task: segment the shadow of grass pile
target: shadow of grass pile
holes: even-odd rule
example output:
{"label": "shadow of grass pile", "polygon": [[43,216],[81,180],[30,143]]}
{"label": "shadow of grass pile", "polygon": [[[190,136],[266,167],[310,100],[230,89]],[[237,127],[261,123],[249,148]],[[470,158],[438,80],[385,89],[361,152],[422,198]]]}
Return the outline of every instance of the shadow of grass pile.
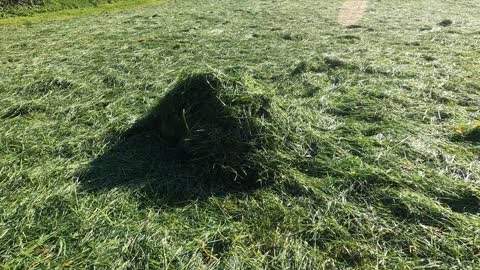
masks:
{"label": "shadow of grass pile", "polygon": [[480,125],[478,125],[473,128],[469,130],[468,131],[465,135],[464,133],[463,139],[467,141],[480,143]]}
{"label": "shadow of grass pile", "polygon": [[475,143],[480,143],[480,124],[476,124],[475,126],[471,127],[465,127],[463,126],[457,129],[456,134],[452,137],[453,141],[461,141]]}
{"label": "shadow of grass pile", "polygon": [[196,175],[202,178],[216,181],[220,181],[224,184],[240,184],[246,187],[252,187],[270,183],[278,177],[281,163],[280,158],[275,158],[277,151],[281,144],[275,134],[280,130],[275,124],[275,113],[269,96],[255,88],[254,84],[250,84],[224,78],[211,74],[193,74],[179,81],[159,102],[150,113],[136,123],[131,129],[126,132],[127,137],[144,132],[153,132],[157,138],[170,147],[175,149],[179,160],[193,163],[199,171]]}

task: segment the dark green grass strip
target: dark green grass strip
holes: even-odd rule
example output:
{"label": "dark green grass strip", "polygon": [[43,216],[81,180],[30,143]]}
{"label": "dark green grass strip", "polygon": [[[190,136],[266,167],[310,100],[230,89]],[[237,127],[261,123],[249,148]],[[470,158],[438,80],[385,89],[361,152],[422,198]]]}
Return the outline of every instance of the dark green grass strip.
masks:
{"label": "dark green grass strip", "polygon": [[44,21],[63,20],[81,16],[93,15],[102,13],[107,12],[120,11],[130,9],[134,7],[140,7],[157,4],[167,0],[134,0],[132,1],[124,1],[111,4],[107,4],[95,7],[84,8],[76,9],[72,9],[57,11],[50,12],[40,13],[30,16],[8,17],[9,18],[0,19],[0,25],[22,24],[40,22]]}

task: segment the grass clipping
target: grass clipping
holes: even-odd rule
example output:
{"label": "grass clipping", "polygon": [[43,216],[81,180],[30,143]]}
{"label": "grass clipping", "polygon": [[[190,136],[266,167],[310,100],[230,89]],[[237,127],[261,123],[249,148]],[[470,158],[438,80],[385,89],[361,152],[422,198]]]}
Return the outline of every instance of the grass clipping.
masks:
{"label": "grass clipping", "polygon": [[182,161],[193,162],[196,168],[200,169],[202,178],[222,181],[223,184],[241,184],[246,187],[268,183],[278,177],[281,161],[273,157],[281,144],[275,135],[279,128],[275,124],[275,115],[271,99],[259,90],[257,85],[251,80],[235,80],[223,79],[216,75],[210,74],[193,74],[179,81],[160,101],[156,107],[133,127],[133,131],[149,130],[171,147],[175,148],[181,153]]}

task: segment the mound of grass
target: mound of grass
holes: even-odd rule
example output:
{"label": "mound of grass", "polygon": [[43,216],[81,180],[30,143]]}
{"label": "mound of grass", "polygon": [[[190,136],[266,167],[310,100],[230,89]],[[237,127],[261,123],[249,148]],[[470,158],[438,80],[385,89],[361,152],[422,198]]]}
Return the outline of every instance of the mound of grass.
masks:
{"label": "mound of grass", "polygon": [[143,132],[152,131],[163,141],[180,152],[182,156],[203,170],[200,177],[218,179],[228,182],[240,182],[247,185],[254,185],[268,182],[278,174],[279,170],[272,155],[279,146],[275,139],[279,135],[273,133],[279,130],[275,123],[270,98],[256,89],[250,89],[244,84],[226,79],[221,79],[217,76],[212,74],[194,74],[180,80],[160,101],[150,113],[134,125],[126,134],[130,136]]}
{"label": "mound of grass", "polygon": [[2,114],[0,114],[0,119],[7,119],[16,117],[21,116],[29,115],[30,113],[35,112],[41,111],[44,109],[43,106],[35,104],[29,103],[19,103],[21,104],[16,104],[7,108],[7,110]]}

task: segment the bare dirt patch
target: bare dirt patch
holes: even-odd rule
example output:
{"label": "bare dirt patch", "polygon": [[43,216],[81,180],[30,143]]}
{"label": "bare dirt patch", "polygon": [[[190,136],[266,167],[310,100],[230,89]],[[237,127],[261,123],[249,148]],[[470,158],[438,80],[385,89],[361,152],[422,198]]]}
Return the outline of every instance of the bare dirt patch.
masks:
{"label": "bare dirt patch", "polygon": [[347,26],[356,25],[363,17],[367,13],[368,0],[346,0],[340,9],[337,18],[337,22],[343,26]]}

